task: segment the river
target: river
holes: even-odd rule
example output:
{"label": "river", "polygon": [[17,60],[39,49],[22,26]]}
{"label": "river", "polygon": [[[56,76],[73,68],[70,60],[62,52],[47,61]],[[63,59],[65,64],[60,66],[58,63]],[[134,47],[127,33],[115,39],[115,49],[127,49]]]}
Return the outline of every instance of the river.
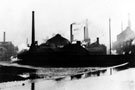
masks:
{"label": "river", "polygon": [[[110,74],[110,69],[107,69],[104,71],[103,72],[104,68],[94,68],[90,67],[80,68],[44,68],[38,67],[34,68],[30,66],[24,66],[26,67],[33,70],[37,70],[29,73],[26,69],[26,72],[24,73],[20,72],[17,76],[24,78],[24,81],[23,79],[11,81],[1,82],[0,85],[0,90],[31,90],[31,83],[34,83],[34,86],[35,90],[109,90],[134,90],[135,88],[135,70],[134,68],[130,68],[118,71],[119,70],[113,69],[111,73]],[[13,64],[11,65],[12,64],[1,63],[0,72],[1,70],[1,67],[8,66],[6,67],[14,66],[21,67],[21,66]],[[33,73],[39,76],[38,78],[32,78],[34,79],[28,78],[32,72],[33,75]],[[97,69],[101,69],[101,72],[95,73]],[[9,75],[11,74],[9,73],[8,73]],[[2,79],[1,76],[0,79]],[[8,78],[7,76],[6,78]],[[78,75],[80,76],[77,76]]]}

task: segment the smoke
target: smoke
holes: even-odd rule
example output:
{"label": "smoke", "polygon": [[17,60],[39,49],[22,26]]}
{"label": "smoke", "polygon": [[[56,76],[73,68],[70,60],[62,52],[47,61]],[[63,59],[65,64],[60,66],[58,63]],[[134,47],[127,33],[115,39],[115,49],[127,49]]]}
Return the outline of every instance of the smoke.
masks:
{"label": "smoke", "polygon": [[27,50],[30,48],[28,47],[27,46],[27,45],[23,43],[19,45],[18,46],[19,52],[26,49]]}

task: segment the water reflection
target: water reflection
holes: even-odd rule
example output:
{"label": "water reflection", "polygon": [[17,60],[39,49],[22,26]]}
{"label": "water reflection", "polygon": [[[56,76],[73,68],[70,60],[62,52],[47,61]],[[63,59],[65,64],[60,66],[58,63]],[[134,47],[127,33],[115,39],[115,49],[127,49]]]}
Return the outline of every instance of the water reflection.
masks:
{"label": "water reflection", "polygon": [[[106,78],[106,76],[112,76],[116,73],[120,71],[127,70],[127,67],[123,66],[114,68],[112,70],[112,75],[110,75],[110,70],[112,69],[108,68],[89,67],[81,68],[33,68],[27,69],[16,67],[18,68],[11,66],[1,66],[0,69],[1,69],[0,72],[1,73],[0,76],[1,80],[6,80],[4,81],[6,85],[2,86],[4,88],[1,90],[8,90],[9,84],[8,86],[9,82],[7,81],[12,81],[9,83],[15,83],[13,84],[14,85],[10,84],[13,89],[9,89],[12,90],[18,90],[20,87],[23,90],[25,86],[25,90],[30,90],[31,86],[31,83],[34,82],[36,88],[40,88],[42,87],[38,87],[42,85],[45,89],[45,84],[48,89],[46,90],[52,90],[59,85],[60,88],[64,87],[66,84],[67,86],[67,82],[78,81],[81,83],[80,81],[89,79],[90,81],[94,79],[96,80],[98,78]],[[54,88],[52,89],[48,88],[50,87],[49,86]],[[46,83],[48,82],[52,82],[50,84]],[[1,88],[1,85],[4,83],[1,83],[0,86]],[[39,90],[43,90],[41,89],[36,89]],[[21,84],[17,84],[21,82]],[[44,84],[40,84],[43,82]],[[62,86],[63,84],[64,86]]]}
{"label": "water reflection", "polygon": [[[26,80],[22,81],[10,82],[6,82],[5,85],[2,86],[3,88],[0,90],[9,90],[9,86],[10,86],[10,90],[27,90],[31,90],[31,83],[34,82],[35,84],[35,90],[64,90],[65,88],[69,88],[66,90],[70,90],[73,86],[75,88],[79,87],[83,88],[87,88],[86,90],[91,88],[91,89],[95,88],[95,90],[100,90],[97,88],[101,86],[101,85],[106,83],[107,84],[112,82],[110,81],[109,77],[112,78],[111,80],[119,80],[119,78],[116,78],[117,73],[121,70],[120,69],[118,71],[118,68],[114,69],[112,75],[110,75],[110,69],[101,69],[100,67],[100,70],[87,68],[83,69],[81,69],[85,71],[81,71],[78,69],[73,68],[73,69],[69,68],[66,70],[69,72],[65,72],[66,68],[65,68],[58,70],[55,67],[55,69],[57,72],[58,73],[52,74],[50,73],[51,68],[50,68],[48,72],[52,75],[57,75],[55,76],[49,76],[47,77],[48,73],[47,75],[47,71],[44,75],[43,72],[46,71],[48,70],[42,70],[41,69],[36,71],[37,72],[31,72],[29,75],[28,73],[22,74],[24,75],[23,78],[26,74],[26,76],[33,77],[33,78]],[[93,85],[97,83],[98,83],[97,87]],[[35,79],[37,76],[41,78],[39,78]],[[126,69],[125,71],[131,71]],[[0,84],[0,88],[1,86],[3,83]],[[87,87],[87,85],[89,86],[91,87]],[[123,70],[120,71],[124,72],[123,71]],[[62,71],[63,75],[61,73]],[[41,72],[41,71],[42,71],[42,75]],[[76,90],[78,89],[73,89]],[[71,69],[72,71],[70,71]],[[74,71],[72,70],[76,70]],[[74,86],[73,84],[74,82]],[[58,72],[59,71],[59,74]],[[76,73],[73,73],[74,72]],[[123,76],[123,73],[122,74]],[[36,77],[35,76],[36,74]],[[59,75],[61,76],[58,76]],[[110,77],[111,76],[113,77]],[[9,84],[11,85],[8,85]]]}

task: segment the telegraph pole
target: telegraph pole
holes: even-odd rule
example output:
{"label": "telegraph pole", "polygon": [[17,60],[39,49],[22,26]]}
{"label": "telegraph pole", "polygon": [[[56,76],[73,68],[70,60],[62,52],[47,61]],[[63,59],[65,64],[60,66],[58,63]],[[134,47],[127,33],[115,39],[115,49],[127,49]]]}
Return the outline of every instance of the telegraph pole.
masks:
{"label": "telegraph pole", "polygon": [[110,56],[111,54],[111,19],[109,17],[109,35],[110,47]]}

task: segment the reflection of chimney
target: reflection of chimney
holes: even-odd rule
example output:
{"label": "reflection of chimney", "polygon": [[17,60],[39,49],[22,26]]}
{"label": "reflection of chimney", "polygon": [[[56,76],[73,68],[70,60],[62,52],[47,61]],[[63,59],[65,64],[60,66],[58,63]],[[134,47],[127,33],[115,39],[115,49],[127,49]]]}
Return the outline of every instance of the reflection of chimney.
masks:
{"label": "reflection of chimney", "polygon": [[32,41],[31,45],[32,47],[35,46],[35,27],[34,22],[35,24],[34,19],[34,11],[32,11]]}
{"label": "reflection of chimney", "polygon": [[97,44],[99,44],[99,37],[97,37]]}
{"label": "reflection of chimney", "polygon": [[7,41],[6,40],[6,33],[4,31],[3,36],[3,42]]}

